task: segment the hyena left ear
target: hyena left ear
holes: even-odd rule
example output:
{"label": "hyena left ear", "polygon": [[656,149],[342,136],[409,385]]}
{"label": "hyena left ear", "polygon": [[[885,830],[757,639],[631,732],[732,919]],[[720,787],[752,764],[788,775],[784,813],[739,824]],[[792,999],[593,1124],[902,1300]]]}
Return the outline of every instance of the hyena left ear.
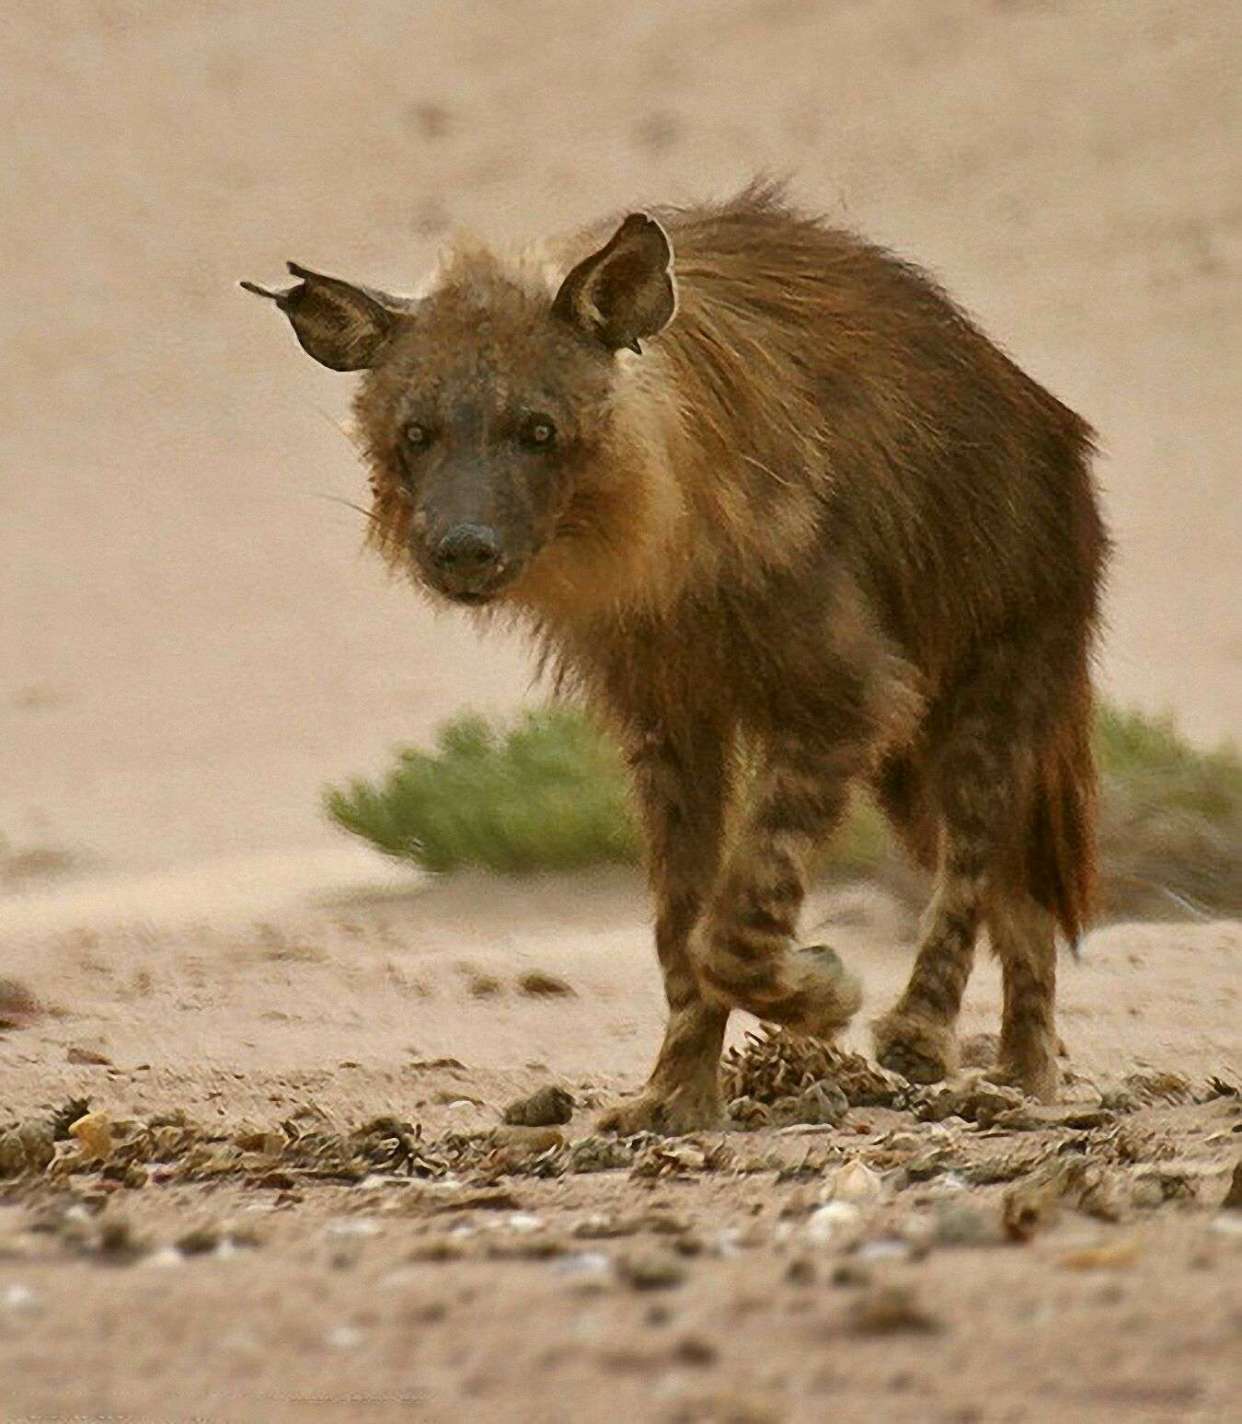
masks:
{"label": "hyena left ear", "polygon": [[313,359],[335,371],[350,371],[370,368],[399,317],[410,310],[410,301],[320,274],[290,262],[287,270],[301,281],[291,288],[274,292],[247,281],[239,283],[244,289],[270,299],[287,315],[300,344]]}
{"label": "hyena left ear", "polygon": [[641,354],[639,338],[655,335],[669,323],[676,309],[676,295],[672,271],[673,252],[668,237],[659,223],[643,213],[630,214],[607,244],[573,268],[565,278],[553,302],[553,314],[614,350],[624,347]]}

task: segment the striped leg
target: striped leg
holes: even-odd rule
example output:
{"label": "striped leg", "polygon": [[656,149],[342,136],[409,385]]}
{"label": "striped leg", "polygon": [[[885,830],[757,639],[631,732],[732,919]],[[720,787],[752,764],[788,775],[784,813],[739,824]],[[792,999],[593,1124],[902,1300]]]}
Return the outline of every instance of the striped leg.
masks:
{"label": "striped leg", "polygon": [[969,847],[949,841],[943,856],[939,882],[927,915],[919,951],[907,988],[894,1008],[872,1025],[878,1062],[918,1084],[940,1081],[957,1067],[956,1026],[962,998],[973,965],[975,942],[983,908],[983,882],[976,852]]}
{"label": "striped leg", "polygon": [[988,916],[991,941],[1002,967],[1004,1000],[999,1052],[995,1069],[988,1075],[992,1080],[1020,1087],[1024,1092],[1045,1102],[1055,1102],[1059,1077],[1055,1058],[1057,1038],[1055,1028],[1056,952],[1054,923],[1051,915],[1028,897],[1000,899],[999,895]]}
{"label": "striped leg", "polygon": [[630,753],[635,785],[646,828],[651,878],[656,901],[656,948],[663,974],[669,1015],[663,1044],[645,1091],[605,1112],[600,1127],[627,1134],[643,1130],[683,1133],[716,1125],[721,1112],[718,1067],[728,1009],[704,999],[689,953],[689,939],[719,865],[727,791],[727,735],[699,727],[695,736],[677,741],[652,734]]}
{"label": "striped leg", "polygon": [[872,1025],[878,1062],[916,1083],[938,1082],[954,1070],[957,1063],[956,1026],[964,991],[973,966],[976,938],[991,889],[1000,833],[1011,813],[1010,765],[989,696],[994,694],[993,678],[983,679],[963,690],[954,709],[952,733],[933,769],[930,792],[942,819],[937,884],[926,916],[920,946],[908,985],[895,1007]]}
{"label": "striped leg", "polygon": [[747,819],[700,931],[696,957],[700,981],[711,1000],[727,1008],[737,1007],[800,1032],[828,1038],[849,1022],[862,1000],[858,982],[844,970],[834,951],[823,946],[797,947],[793,941],[805,891],[809,864],[837,823],[844,809],[849,781],[860,760],[854,751],[788,740],[769,753],[769,764],[758,784]]}

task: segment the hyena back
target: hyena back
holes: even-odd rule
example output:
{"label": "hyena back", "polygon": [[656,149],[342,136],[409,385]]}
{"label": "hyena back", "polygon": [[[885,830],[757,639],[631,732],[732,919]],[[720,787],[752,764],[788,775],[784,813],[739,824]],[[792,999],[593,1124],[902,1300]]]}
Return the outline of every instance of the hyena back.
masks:
{"label": "hyena back", "polygon": [[458,245],[420,298],[398,298],[292,267],[298,285],[273,296],[311,356],[335,369],[363,371],[355,413],[373,479],[372,543],[431,596],[525,624],[558,674],[605,716],[627,752],[645,832],[669,1015],[664,1042],[646,1090],[608,1114],[607,1126],[687,1131],[719,1117],[718,1057],[731,1008],[816,1036],[834,1035],[860,1007],[860,988],[831,950],[795,941],[809,871],[856,783],[868,784],[907,848],[937,876],[911,979],[897,1004],[873,1025],[879,1061],[918,1082],[938,1081],[955,1067],[955,1024],[981,926],[1002,963],[1004,1000],[997,1077],[1045,1099],[1055,1095],[1055,933],[1078,937],[1092,891],[1094,790],[1089,662],[1106,542],[1090,477],[1090,428],[1019,369],[920,271],[855,236],[792,210],[778,190],[754,185],[726,204],[641,214],[514,259]]}

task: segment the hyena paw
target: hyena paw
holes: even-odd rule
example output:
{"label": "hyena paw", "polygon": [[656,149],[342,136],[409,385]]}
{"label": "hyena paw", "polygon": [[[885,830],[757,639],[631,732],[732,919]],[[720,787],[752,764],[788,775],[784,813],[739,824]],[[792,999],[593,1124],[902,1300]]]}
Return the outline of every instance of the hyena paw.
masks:
{"label": "hyena paw", "polygon": [[723,1114],[718,1086],[687,1085],[669,1090],[649,1087],[637,1095],[623,1099],[602,1114],[597,1123],[599,1130],[629,1137],[640,1132],[651,1132],[663,1135],[676,1136],[719,1127]]}
{"label": "hyena paw", "polygon": [[1046,1104],[1053,1104],[1058,1100],[1060,1071],[1049,1050],[1045,1053],[1031,1054],[1018,1058],[1001,1053],[996,1064],[982,1075],[988,1081],[998,1085],[1018,1088],[1027,1096]]}
{"label": "hyena paw", "polygon": [[900,1075],[915,1084],[929,1084],[941,1081],[953,1071],[957,1063],[957,1047],[954,1031],[949,1025],[894,1009],[872,1024],[877,1059],[881,1066]]}
{"label": "hyena paw", "polygon": [[778,1023],[796,1033],[826,1040],[831,1039],[847,1026],[861,1005],[863,996],[860,980],[846,969],[837,952],[823,943],[788,950],[780,978],[780,997],[740,1004],[763,1019]]}

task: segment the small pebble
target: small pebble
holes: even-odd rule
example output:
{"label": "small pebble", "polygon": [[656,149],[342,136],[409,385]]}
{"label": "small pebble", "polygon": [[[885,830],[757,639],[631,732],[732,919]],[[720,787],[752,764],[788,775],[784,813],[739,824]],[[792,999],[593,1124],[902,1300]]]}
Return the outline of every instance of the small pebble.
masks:
{"label": "small pebble", "polygon": [[33,1291],[26,1285],[19,1283],[6,1287],[3,1294],[0,1298],[0,1303],[7,1309],[15,1312],[26,1311],[31,1311],[37,1308],[37,1299]]}
{"label": "small pebble", "polygon": [[715,1345],[699,1336],[688,1335],[681,1338],[674,1347],[673,1353],[674,1359],[681,1363],[702,1367],[712,1365],[718,1360],[719,1352]]}
{"label": "small pebble", "polygon": [[1081,1248],[1064,1253],[1058,1259],[1058,1265],[1068,1269],[1085,1270],[1122,1268],[1133,1264],[1138,1260],[1140,1253],[1138,1242],[1132,1238],[1122,1238],[1117,1240]]}
{"label": "small pebble", "polygon": [[1000,1225],[994,1212],[988,1212],[968,1200],[950,1199],[937,1202],[934,1209],[933,1241],[940,1246],[976,1246],[998,1244],[1001,1239]]}
{"label": "small pebble", "polygon": [[852,1333],[865,1334],[925,1333],[939,1330],[939,1323],[923,1308],[911,1287],[895,1284],[884,1284],[868,1289],[852,1305],[847,1319]]}
{"label": "small pebble", "polygon": [[686,1267],[674,1257],[665,1253],[636,1251],[622,1256],[617,1263],[620,1277],[635,1290],[667,1289],[682,1284],[686,1278]]}
{"label": "small pebble", "polygon": [[831,1179],[829,1194],[831,1200],[861,1204],[875,1202],[883,1193],[883,1183],[880,1175],[855,1158],[838,1168]]}
{"label": "small pebble", "polygon": [[564,1089],[557,1085],[548,1085],[525,1097],[511,1102],[504,1111],[503,1120],[508,1125],[531,1127],[545,1127],[565,1124],[571,1120],[575,1106],[574,1098]]}
{"label": "small pebble", "polygon": [[107,1114],[103,1112],[92,1112],[84,1115],[71,1124],[68,1130],[78,1143],[84,1156],[100,1160],[105,1159],[111,1154],[114,1145],[111,1122]]}
{"label": "small pebble", "polygon": [[804,1236],[815,1245],[844,1244],[856,1237],[861,1229],[861,1212],[854,1203],[843,1201],[831,1201],[816,1209],[807,1219],[804,1229]]}

